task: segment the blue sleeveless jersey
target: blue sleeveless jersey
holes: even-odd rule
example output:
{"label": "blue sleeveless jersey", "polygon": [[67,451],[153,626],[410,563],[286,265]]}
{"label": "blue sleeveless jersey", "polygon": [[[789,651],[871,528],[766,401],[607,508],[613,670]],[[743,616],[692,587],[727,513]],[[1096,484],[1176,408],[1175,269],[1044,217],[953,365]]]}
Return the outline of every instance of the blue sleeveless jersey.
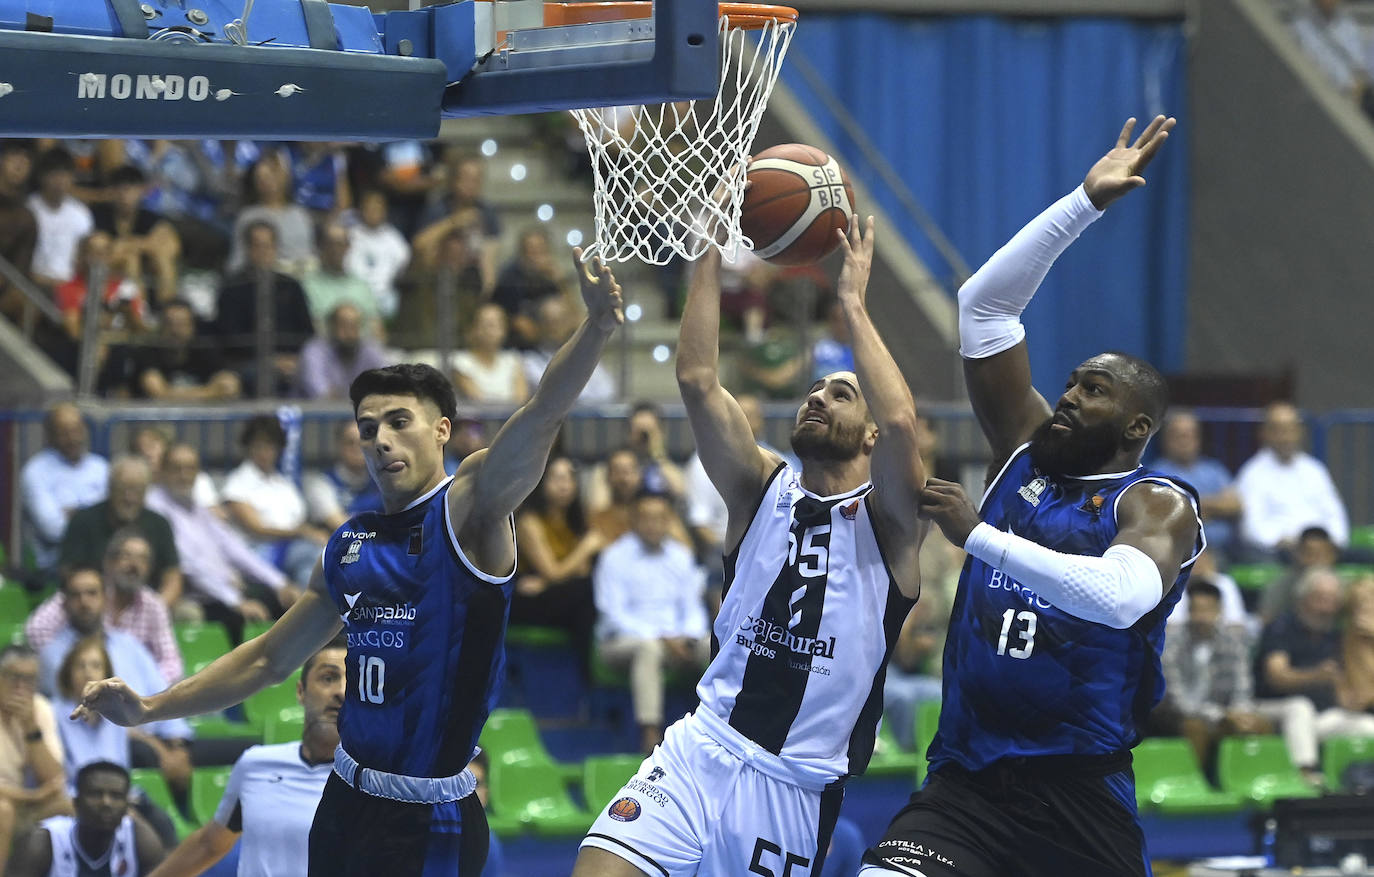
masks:
{"label": "blue sleeveless jersey", "polygon": [[338,722],[341,745],[362,766],[398,774],[423,777],[458,774],[469,762],[484,724],[499,695],[504,672],[504,640],[512,587],[511,576],[493,577],[477,570],[462,553],[447,517],[447,491],[452,480],[446,481],[399,513],[364,512],[351,518],[329,540],[322,557],[326,586],[344,622],[347,639],[347,691]]}
{"label": "blue sleeveless jersey", "polygon": [[[932,771],[950,762],[976,772],[1003,758],[1072,754],[1099,755],[1125,751],[1137,744],[1144,716],[1162,698],[1164,683],[1160,663],[1166,620],[1184,590],[1194,558],[1204,545],[1199,525],[1199,542],[1157,607],[1130,628],[1120,630],[1069,615],[983,561],[971,556],[965,560],[953,608],[943,659],[943,703],[938,731],[928,751]],[[1028,445],[1017,449],[987,490],[979,514],[985,522],[1062,553],[1101,556],[1119,533],[1115,508],[1124,491],[1142,481],[1160,482],[1184,490],[1197,511],[1197,494],[1190,485],[1149,469],[1079,478],[1045,478],[1032,466]]]}

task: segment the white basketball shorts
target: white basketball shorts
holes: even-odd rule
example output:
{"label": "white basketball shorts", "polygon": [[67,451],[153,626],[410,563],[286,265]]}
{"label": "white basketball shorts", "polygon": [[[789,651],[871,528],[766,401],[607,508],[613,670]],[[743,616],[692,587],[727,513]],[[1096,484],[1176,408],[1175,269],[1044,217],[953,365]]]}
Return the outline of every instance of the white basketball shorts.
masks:
{"label": "white basketball shorts", "polygon": [[843,798],[843,785],[836,783],[822,790],[801,787],[765,773],[706,733],[698,716],[689,715],[668,728],[665,738],[611,801],[605,803],[581,846],[599,848],[621,857],[653,877],[768,875],[775,877],[818,877]]}

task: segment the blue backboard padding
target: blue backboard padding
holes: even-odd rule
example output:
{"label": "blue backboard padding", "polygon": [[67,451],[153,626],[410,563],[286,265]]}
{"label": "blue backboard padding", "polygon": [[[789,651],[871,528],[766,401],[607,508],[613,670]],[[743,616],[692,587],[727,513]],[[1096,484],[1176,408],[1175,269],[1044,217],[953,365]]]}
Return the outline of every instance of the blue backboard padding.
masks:
{"label": "blue backboard padding", "polygon": [[442,114],[447,118],[495,114],[540,112],[575,108],[663,102],[714,97],[720,82],[717,0],[659,0],[655,6],[655,40],[630,47],[600,46],[566,53],[566,62],[540,67],[522,68],[520,53],[511,54],[507,68],[501,69],[501,57],[493,58],[446,91]]}
{"label": "blue backboard padding", "polygon": [[[127,39],[0,31],[0,77],[14,89],[0,99],[0,136],[137,137],[195,138],[231,136],[268,139],[360,140],[424,139],[436,136],[446,72],[438,60],[306,49],[181,44]],[[276,93],[285,85],[295,86],[286,97]],[[156,92],[155,76],[168,87]]]}

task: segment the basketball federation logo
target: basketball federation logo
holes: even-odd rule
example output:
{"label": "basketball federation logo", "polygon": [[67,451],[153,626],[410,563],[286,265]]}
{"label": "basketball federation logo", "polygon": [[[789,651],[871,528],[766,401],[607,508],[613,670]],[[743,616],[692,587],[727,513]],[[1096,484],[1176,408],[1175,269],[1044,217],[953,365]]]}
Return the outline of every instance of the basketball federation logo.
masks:
{"label": "basketball federation logo", "polygon": [[1020,497],[1034,506],[1038,506],[1042,495],[1048,486],[1048,480],[1043,477],[1037,477],[1029,483],[1020,488],[1017,492]]}
{"label": "basketball federation logo", "polygon": [[354,540],[350,545],[346,552],[340,559],[340,564],[350,564],[356,562],[360,559],[360,552],[362,545],[362,540]]}
{"label": "basketball federation logo", "polygon": [[622,822],[632,822],[641,816],[642,808],[638,801],[629,797],[623,797],[613,802],[609,807],[608,814],[612,819]]}

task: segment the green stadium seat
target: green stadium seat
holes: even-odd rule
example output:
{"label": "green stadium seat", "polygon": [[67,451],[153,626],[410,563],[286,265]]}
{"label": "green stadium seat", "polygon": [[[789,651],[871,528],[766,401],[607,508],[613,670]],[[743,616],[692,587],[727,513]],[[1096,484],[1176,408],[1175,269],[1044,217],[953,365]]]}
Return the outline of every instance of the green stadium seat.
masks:
{"label": "green stadium seat", "polygon": [[938,729],[941,710],[941,702],[937,700],[922,703],[918,706],[916,714],[915,740],[917,750],[924,753],[932,741]]}
{"label": "green stadium seat", "polygon": [[1318,793],[1302,776],[1292,762],[1283,739],[1277,736],[1246,736],[1222,739],[1218,754],[1218,776],[1223,789],[1237,794],[1263,807],[1268,807],[1275,799],[1316,797]]}
{"label": "green stadium seat", "polygon": [[223,713],[216,713],[203,716],[191,717],[188,721],[195,733],[197,739],[251,739],[255,741],[261,739],[262,730],[260,726],[254,723],[232,720],[225,717]]}
{"label": "green stadium seat", "polygon": [[14,582],[4,581],[0,586],[0,618],[8,622],[17,621],[22,625],[31,612],[29,596],[22,586]]}
{"label": "green stadium seat", "polygon": [[902,749],[892,731],[890,723],[884,721],[878,732],[873,754],[866,769],[866,775],[878,777],[910,775],[915,782],[925,769],[925,756],[919,751]]}
{"label": "green stadium seat", "polygon": [[197,767],[192,772],[191,791],[192,812],[202,826],[211,822],[222,798],[232,769],[230,766]]}
{"label": "green stadium seat", "polygon": [[1374,737],[1332,737],[1322,743],[1322,768],[1327,787],[1333,791],[1342,788],[1341,776],[1351,763],[1366,761],[1374,761]]}
{"label": "green stadium seat", "polygon": [[1191,745],[1181,738],[1154,738],[1145,740],[1134,751],[1134,768],[1138,806],[1143,810],[1152,809],[1166,815],[1181,815],[1236,812],[1243,808],[1243,798],[1234,792],[1214,790],[1201,773]]}
{"label": "green stadium seat", "polygon": [[1234,564],[1227,568],[1227,572],[1242,590],[1262,590],[1283,573],[1283,567],[1277,564],[1269,563],[1255,563],[1253,564]]}
{"label": "green stadium seat", "polygon": [[521,709],[497,709],[492,711],[480,736],[479,744],[487,753],[491,764],[533,761],[549,765],[553,763],[552,757],[542,743],[533,716],[529,711]]}
{"label": "green stadium seat", "polygon": [[253,639],[262,634],[272,626],[273,622],[269,621],[253,621],[244,623],[243,636],[245,641]]}
{"label": "green stadium seat", "polygon": [[504,839],[517,837],[523,833],[524,825],[516,818],[507,816],[490,808],[485,813],[490,830],[499,837]]}
{"label": "green stadium seat", "polygon": [[635,754],[589,756],[583,764],[583,792],[588,807],[598,809],[609,804],[628,779],[635,775],[644,760],[643,756]]}
{"label": "green stadium seat", "polygon": [[283,709],[300,707],[296,695],[296,689],[299,676],[298,672],[286,681],[263,689],[248,697],[242,705],[248,721],[262,729],[267,717]]}
{"label": "green stadium seat", "polygon": [[532,625],[512,625],[507,628],[506,644],[542,648],[571,647],[571,638],[567,631],[561,628],[547,627]]}
{"label": "green stadium seat", "polygon": [[1367,549],[1374,549],[1374,525],[1364,525],[1351,528],[1349,542],[1351,547]]}
{"label": "green stadium seat", "polygon": [[490,766],[490,798],[494,810],[513,817],[537,835],[549,837],[564,837],[582,835],[594,819],[593,814],[577,806],[571,798],[560,774],[549,770],[548,765],[533,761],[502,762],[493,760]]}
{"label": "green stadium seat", "polygon": [[24,619],[12,620],[0,621],[0,646],[11,644],[21,644],[25,641],[24,626]]}
{"label": "green stadium seat", "polygon": [[184,673],[188,676],[198,672],[231,649],[231,644],[227,633],[221,624],[213,623],[190,623],[174,625],[174,633],[182,657]]}
{"label": "green stadium seat", "polygon": [[143,790],[150,802],[165,812],[173,824],[178,840],[183,839],[196,828],[183,815],[177,806],[165,779],[157,768],[136,768],[130,771],[132,784]]}
{"label": "green stadium seat", "polygon": [[266,716],[263,723],[262,740],[265,744],[285,743],[300,740],[304,729],[304,711],[302,706],[294,705],[289,707],[283,707]]}

